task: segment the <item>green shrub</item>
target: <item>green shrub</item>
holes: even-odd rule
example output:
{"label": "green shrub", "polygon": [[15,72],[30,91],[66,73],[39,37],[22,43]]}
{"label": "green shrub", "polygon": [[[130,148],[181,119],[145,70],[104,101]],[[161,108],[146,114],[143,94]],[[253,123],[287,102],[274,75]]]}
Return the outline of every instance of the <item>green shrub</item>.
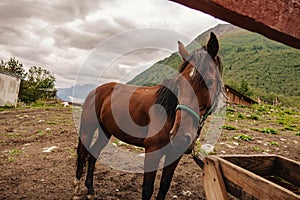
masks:
{"label": "green shrub", "polygon": [[240,134],[236,136],[233,138],[237,140],[250,141],[254,139],[252,137],[245,134]]}
{"label": "green shrub", "polygon": [[246,118],[243,114],[239,113],[238,114],[238,118],[241,119],[245,119]]}
{"label": "green shrub", "polygon": [[247,118],[254,120],[259,120],[259,117],[256,115],[254,114],[250,116]]}
{"label": "green shrub", "polygon": [[263,133],[272,134],[278,134],[278,131],[272,128],[265,128],[258,130]]}

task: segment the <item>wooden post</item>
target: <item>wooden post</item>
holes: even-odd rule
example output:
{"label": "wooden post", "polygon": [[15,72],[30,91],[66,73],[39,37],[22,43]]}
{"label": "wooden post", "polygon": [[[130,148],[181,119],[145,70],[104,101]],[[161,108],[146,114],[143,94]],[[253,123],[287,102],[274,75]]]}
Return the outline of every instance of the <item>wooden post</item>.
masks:
{"label": "wooden post", "polygon": [[215,157],[211,156],[207,157],[206,156],[204,160],[203,177],[203,185],[204,187],[207,200],[226,200],[229,198],[228,197],[225,185],[220,167],[219,162]]}

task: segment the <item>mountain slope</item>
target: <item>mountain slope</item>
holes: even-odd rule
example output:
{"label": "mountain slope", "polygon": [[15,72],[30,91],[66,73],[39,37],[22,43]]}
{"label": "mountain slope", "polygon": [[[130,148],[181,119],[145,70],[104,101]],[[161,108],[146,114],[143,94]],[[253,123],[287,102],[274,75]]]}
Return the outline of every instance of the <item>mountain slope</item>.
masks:
{"label": "mountain slope", "polygon": [[[177,51],[168,57],[156,63],[148,69],[138,75],[130,81],[129,80],[128,84],[137,85],[152,85],[160,83],[160,82],[166,78],[168,78],[173,77],[176,73],[178,69],[177,69],[182,62],[182,60]],[[214,32],[217,36],[218,38],[222,36],[222,35],[226,33],[240,28],[237,27],[229,24],[221,24],[205,32],[194,39],[191,43],[186,46],[187,50],[191,52],[196,49],[201,47],[206,44],[210,34],[210,32]]]}
{"label": "mountain slope", "polygon": [[76,85],[69,88],[59,88],[57,94],[58,98],[62,99],[61,100],[73,102],[78,103],[83,103],[84,100],[88,93],[95,88],[96,88],[96,85],[90,84],[86,84],[84,85]]}
{"label": "mountain slope", "polygon": [[[187,50],[191,51],[206,43],[210,32],[215,32],[219,39],[220,45],[220,53],[224,67],[223,79],[225,83],[236,89],[240,88],[242,82],[246,82],[251,90],[251,97],[255,98],[259,96],[267,100],[272,100],[277,96],[281,102],[289,105],[293,104],[295,105],[300,104],[300,51],[268,39],[258,34],[250,32],[228,24],[223,24],[207,31],[199,36],[187,46]],[[134,78],[129,84],[142,85],[148,85],[160,83],[164,78],[172,77],[176,73],[177,67],[182,62],[177,53],[173,53],[170,57],[165,58],[154,65]]]}

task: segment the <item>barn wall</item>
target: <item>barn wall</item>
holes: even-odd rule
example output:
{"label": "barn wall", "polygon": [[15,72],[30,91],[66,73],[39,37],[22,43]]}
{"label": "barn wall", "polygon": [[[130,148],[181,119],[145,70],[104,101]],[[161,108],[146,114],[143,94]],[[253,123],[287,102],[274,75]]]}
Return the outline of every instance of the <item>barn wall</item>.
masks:
{"label": "barn wall", "polygon": [[11,76],[6,74],[0,73],[0,106],[4,106],[7,105],[12,106],[16,106],[17,104],[19,91],[21,79],[13,76]]}

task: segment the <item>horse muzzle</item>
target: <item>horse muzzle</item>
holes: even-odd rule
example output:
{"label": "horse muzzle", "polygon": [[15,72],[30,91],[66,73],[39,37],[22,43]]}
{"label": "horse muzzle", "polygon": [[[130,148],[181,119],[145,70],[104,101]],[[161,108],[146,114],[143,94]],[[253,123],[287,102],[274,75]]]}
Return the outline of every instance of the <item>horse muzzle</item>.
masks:
{"label": "horse muzzle", "polygon": [[191,151],[192,148],[190,147],[192,143],[193,139],[191,134],[185,134],[184,136],[174,135],[171,132],[170,134],[170,142],[171,144],[176,150],[181,152],[184,153]]}

